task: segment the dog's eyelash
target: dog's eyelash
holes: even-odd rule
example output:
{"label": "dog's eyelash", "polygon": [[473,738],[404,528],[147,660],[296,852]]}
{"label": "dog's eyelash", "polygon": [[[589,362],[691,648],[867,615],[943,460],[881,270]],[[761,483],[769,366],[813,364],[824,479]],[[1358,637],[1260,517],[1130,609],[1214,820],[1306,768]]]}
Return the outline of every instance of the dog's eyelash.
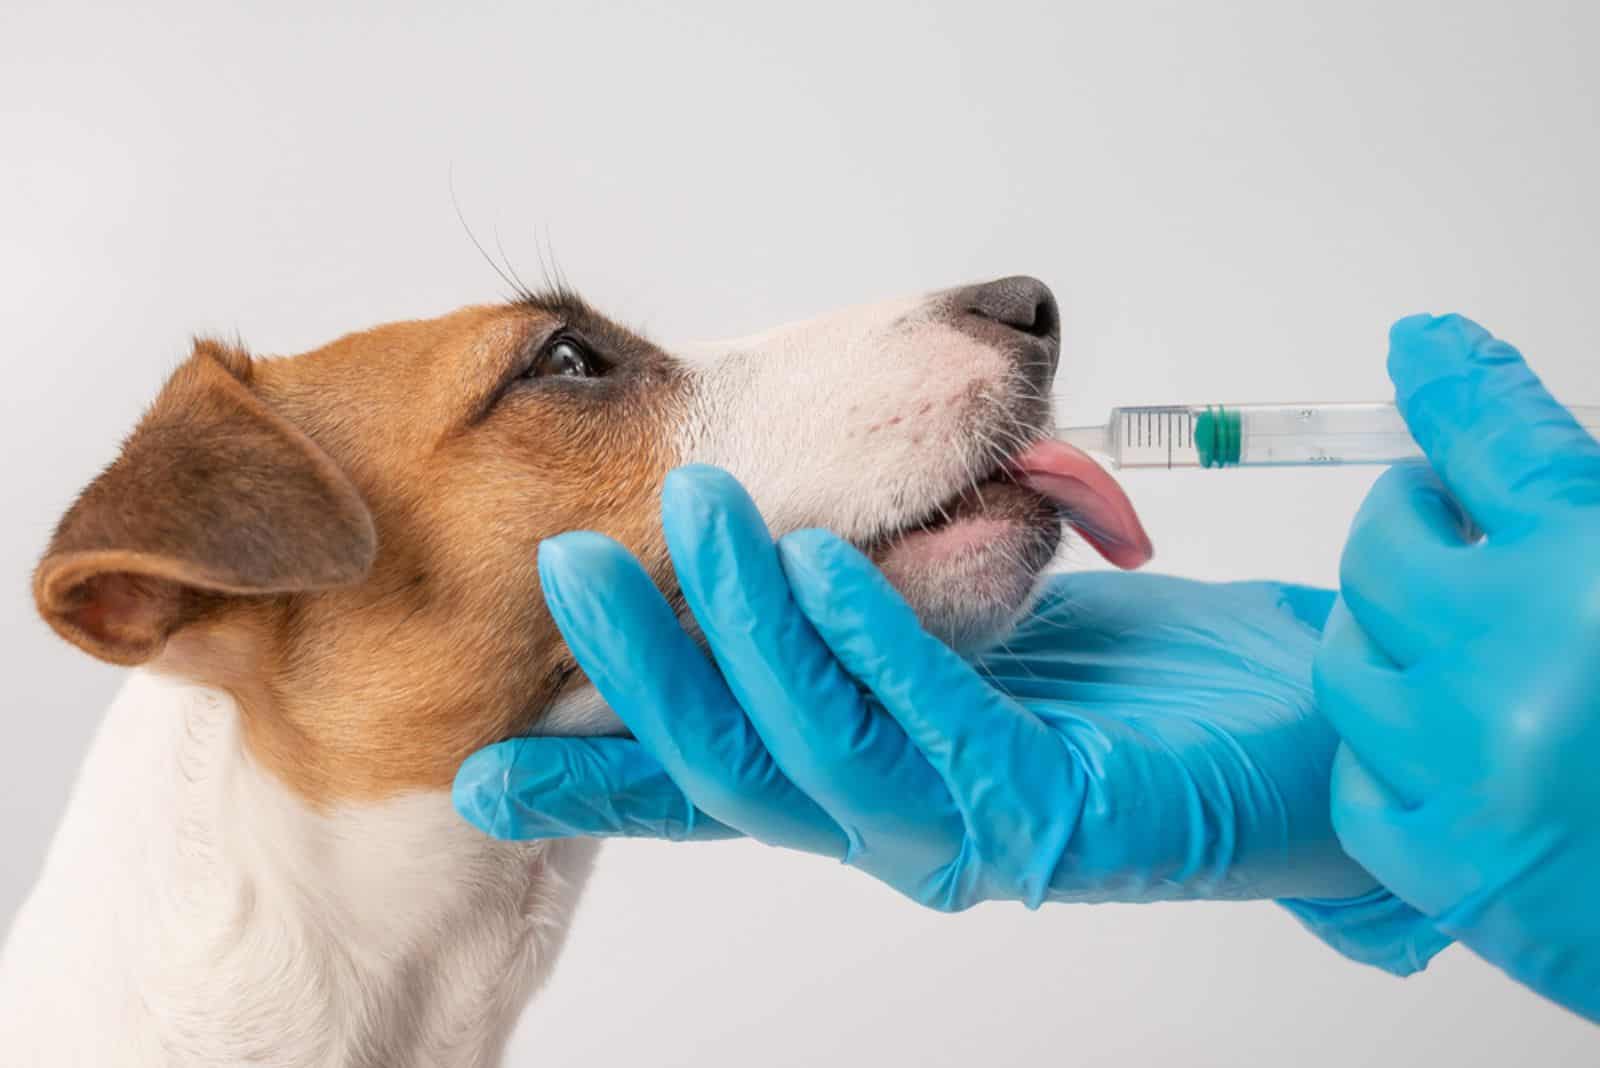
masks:
{"label": "dog's eyelash", "polygon": [[578,292],[562,284],[557,284],[538,291],[519,290],[516,295],[516,302],[526,307],[566,322],[580,321],[595,314],[593,310]]}

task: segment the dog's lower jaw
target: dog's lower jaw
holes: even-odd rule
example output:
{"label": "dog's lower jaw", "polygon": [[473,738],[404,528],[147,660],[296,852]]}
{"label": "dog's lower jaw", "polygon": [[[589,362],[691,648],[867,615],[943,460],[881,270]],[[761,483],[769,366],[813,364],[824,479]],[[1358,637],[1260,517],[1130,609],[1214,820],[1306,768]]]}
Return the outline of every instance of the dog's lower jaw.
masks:
{"label": "dog's lower jaw", "polygon": [[0,961],[0,1059],[9,1065],[123,1065],[222,1064],[422,1066],[496,1064],[511,1028],[561,948],[572,907],[592,863],[596,844],[584,840],[529,847],[490,841],[458,819],[444,791],[327,812],[314,811],[254,765],[241,743],[236,708],[219,692],[137,671],[108,711],[34,892],[16,918]]}

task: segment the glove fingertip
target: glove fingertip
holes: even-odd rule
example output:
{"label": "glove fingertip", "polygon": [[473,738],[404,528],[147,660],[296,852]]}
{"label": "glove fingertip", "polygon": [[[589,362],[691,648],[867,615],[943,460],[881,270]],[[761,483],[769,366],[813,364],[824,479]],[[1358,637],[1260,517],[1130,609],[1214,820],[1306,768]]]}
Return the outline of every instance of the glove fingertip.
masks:
{"label": "glove fingertip", "polygon": [[915,616],[910,607],[868,557],[847,542],[826,530],[805,529],[785,535],[778,543],[779,558],[796,604],[831,646],[835,644],[842,626],[857,630],[869,620],[898,631],[915,625]]}
{"label": "glove fingertip", "polygon": [[1415,420],[1423,414],[1417,405],[1427,400],[1429,408],[1465,402],[1471,395],[1470,391],[1454,390],[1430,397],[1422,391],[1443,379],[1455,378],[1468,373],[1475,365],[1512,362],[1521,363],[1521,356],[1514,347],[1497,339],[1485,328],[1473,320],[1457,313],[1449,313],[1441,316],[1415,315],[1397,321],[1390,330],[1387,370],[1396,388],[1398,401],[1415,433],[1418,429]]}
{"label": "glove fingertip", "polygon": [[473,753],[460,765],[452,785],[451,798],[456,812],[466,821],[492,837],[504,840],[515,836],[506,818],[507,810],[506,800],[510,785],[513,743],[499,743]]}
{"label": "glove fingertip", "polygon": [[1467,354],[1484,342],[1492,339],[1491,332],[1470,318],[1454,311],[1443,314],[1419,313],[1401,318],[1393,323],[1389,332],[1391,359],[1431,353]]}
{"label": "glove fingertip", "polygon": [[748,612],[743,606],[744,599],[769,589],[778,572],[769,530],[753,499],[733,476],[718,468],[700,466],[677,469],[668,476],[662,495],[662,521],[666,542],[681,588],[692,610],[710,636],[721,624],[736,620],[742,625]]}
{"label": "glove fingertip", "polygon": [[1431,326],[1436,317],[1430,313],[1423,312],[1405,316],[1397,320],[1391,325],[1388,336],[1391,349],[1409,344],[1413,339],[1419,336]]}
{"label": "glove fingertip", "polygon": [[743,492],[743,487],[733,475],[725,469],[714,465],[702,463],[688,463],[673,469],[666,476],[663,482],[663,498],[686,494]]}
{"label": "glove fingertip", "polygon": [[663,483],[661,499],[662,522],[670,545],[676,547],[691,544],[720,516],[732,515],[764,526],[753,499],[733,475],[721,468],[702,464],[682,466],[668,473]]}
{"label": "glove fingertip", "polygon": [[893,588],[871,559],[849,542],[824,529],[808,528],[792,532],[779,540],[778,549],[783,568],[797,589],[807,587],[819,595],[831,589],[835,591],[866,588],[885,594],[894,594]]}
{"label": "glove fingertip", "polygon": [[778,543],[786,564],[792,562],[813,570],[821,570],[835,565],[849,553],[854,551],[849,544],[828,530],[817,528],[803,528],[782,536]]}
{"label": "glove fingertip", "polygon": [[579,576],[612,573],[633,559],[626,548],[611,538],[593,531],[578,530],[567,532],[542,540],[536,549],[536,562],[541,584],[548,600],[551,594]]}

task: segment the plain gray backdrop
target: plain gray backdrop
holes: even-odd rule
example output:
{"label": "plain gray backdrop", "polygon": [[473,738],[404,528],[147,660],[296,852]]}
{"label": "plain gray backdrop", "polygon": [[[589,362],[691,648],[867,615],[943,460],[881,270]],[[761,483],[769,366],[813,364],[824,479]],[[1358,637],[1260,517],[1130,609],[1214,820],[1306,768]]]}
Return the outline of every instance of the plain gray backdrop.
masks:
{"label": "plain gray backdrop", "polygon": [[[1595,300],[1600,281],[1598,6],[1590,3],[1011,3],[429,4],[26,4],[0,7],[0,302],[5,520],[0,530],[0,680],[7,740],[0,750],[0,916],[10,916],[31,883],[89,735],[121,675],[54,640],[31,610],[29,571],[60,511],[113,452],[197,330],[239,335],[259,353],[295,353],[350,329],[502,296],[504,288],[470,245],[452,205],[530,277],[548,244],[570,280],[606,309],[664,342],[746,331],[857,301],[1021,271],[1049,280],[1065,308],[1061,412],[1086,422],[1116,403],[1383,399],[1386,326],[1410,311],[1463,310],[1521,346],[1560,394],[1600,402]],[[606,850],[560,967],[517,1034],[511,1063],[700,1065],[1557,1065],[1600,1061],[1600,1032],[1537,1000],[1457,948],[1405,983],[1339,959],[1269,904],[979,909],[956,918],[930,914],[838,865],[739,843],[693,847],[621,843]],[[1265,577],[1331,583],[1346,526],[1375,472],[1132,474],[1124,480],[1157,544],[1156,568],[1211,579]]]}

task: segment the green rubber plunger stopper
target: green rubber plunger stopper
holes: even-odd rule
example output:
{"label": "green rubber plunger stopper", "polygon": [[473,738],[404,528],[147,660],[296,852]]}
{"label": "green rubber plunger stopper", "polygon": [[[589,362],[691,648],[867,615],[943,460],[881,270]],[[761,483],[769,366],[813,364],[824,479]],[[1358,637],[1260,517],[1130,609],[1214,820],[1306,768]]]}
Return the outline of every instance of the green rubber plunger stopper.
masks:
{"label": "green rubber plunger stopper", "polygon": [[1206,468],[1234,466],[1239,462],[1242,448],[1241,418],[1238,413],[1219,406],[1207,408],[1199,414],[1194,427],[1194,439],[1201,466]]}

